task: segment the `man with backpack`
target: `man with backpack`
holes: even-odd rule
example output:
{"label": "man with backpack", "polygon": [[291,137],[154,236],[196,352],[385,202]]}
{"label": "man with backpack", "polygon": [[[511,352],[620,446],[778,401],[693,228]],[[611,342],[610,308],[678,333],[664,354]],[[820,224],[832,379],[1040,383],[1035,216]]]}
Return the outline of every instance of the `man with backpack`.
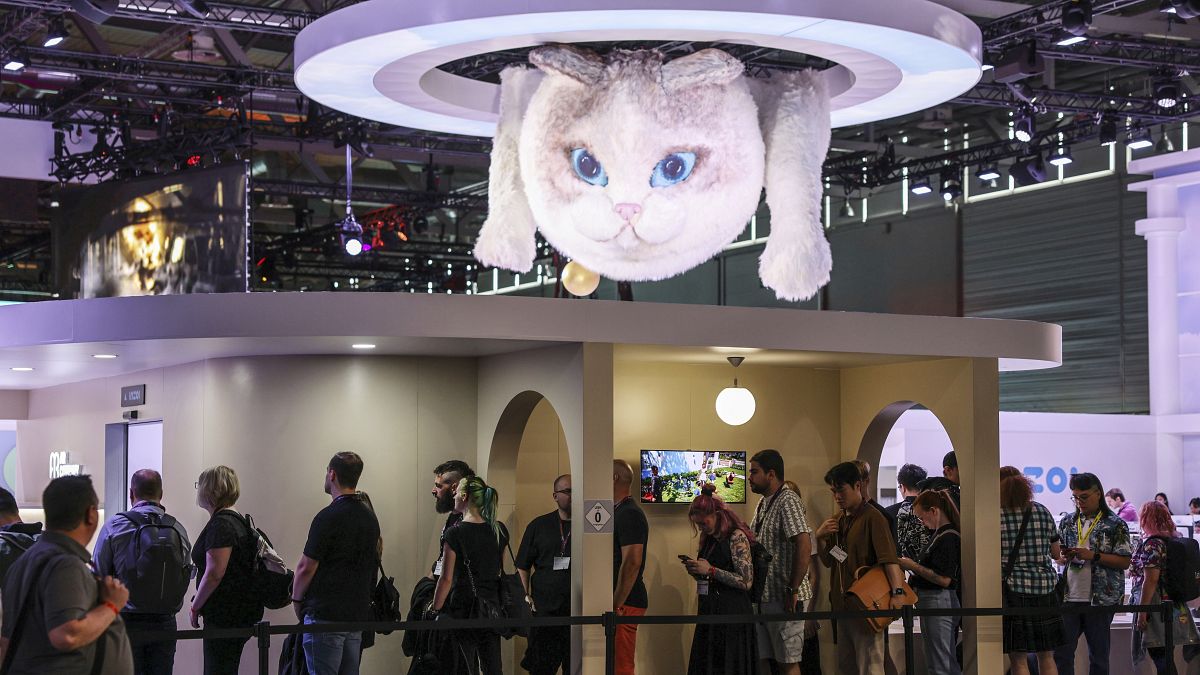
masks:
{"label": "man with backpack", "polygon": [[[1061,558],[1057,561],[1063,565],[1066,589],[1062,598],[1064,607],[1079,606],[1104,607],[1121,604],[1125,589],[1125,571],[1130,565],[1132,550],[1126,522],[1111,511],[1104,499],[1104,490],[1098,477],[1090,472],[1071,475],[1069,486],[1077,510],[1060,520]],[[1115,612],[1082,614],[1064,613],[1063,619],[1067,643],[1057,648],[1053,657],[1060,673],[1073,673],[1077,643],[1081,634],[1086,637],[1091,675],[1109,673],[1110,630]]]}
{"label": "man with backpack", "polygon": [[[375,586],[375,572],[379,564],[380,527],[374,512],[356,491],[364,466],[361,457],[354,452],[339,452],[331,458],[325,472],[324,490],[333,500],[313,518],[303,552],[295,572],[291,599],[297,615],[306,625],[333,622],[357,622],[370,620],[372,591]],[[305,633],[302,640],[308,669],[314,675],[359,675],[362,631]]]}
{"label": "man with backpack", "polygon": [[149,639],[145,633],[177,630],[176,615],[182,606],[194,569],[191,562],[191,544],[185,527],[161,506],[163,492],[161,475],[151,468],[135,471],[130,481],[129,497],[132,509],[114,515],[101,530],[94,549],[93,561],[98,574],[118,578],[129,590],[129,600],[121,610],[133,653],[134,675],[171,675],[177,646],[175,640]]}
{"label": "man with backpack", "polygon": [[129,645],[119,612],[128,600],[128,591],[118,579],[94,575],[86,547],[99,527],[98,498],[88,475],[58,477],[49,483],[42,494],[47,530],[11,567],[3,587],[2,667],[6,675],[75,675],[131,673],[133,668]]}
{"label": "man with backpack", "polygon": [[[785,474],[783,458],[777,450],[767,449],[756,453],[750,460],[747,480],[752,491],[761,496],[751,525],[756,537],[770,556],[765,577],[761,583],[761,596],[756,599],[758,614],[781,614],[801,611],[812,595],[808,574],[812,551],[811,531],[802,501],[797,493],[784,487]],[[770,660],[775,662],[781,675],[799,675],[804,641],[804,621],[788,621],[756,624],[757,642],[761,673],[771,673]]]}
{"label": "man with backpack", "polygon": [[23,524],[13,493],[0,487],[0,585],[4,581],[8,570],[20,556],[31,548],[42,532],[42,523]]}

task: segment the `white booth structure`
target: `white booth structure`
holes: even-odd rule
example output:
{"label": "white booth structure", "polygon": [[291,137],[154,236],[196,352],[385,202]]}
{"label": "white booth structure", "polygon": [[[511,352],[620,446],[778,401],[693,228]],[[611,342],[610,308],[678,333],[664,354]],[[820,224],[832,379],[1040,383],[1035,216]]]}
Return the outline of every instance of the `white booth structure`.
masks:
{"label": "white booth structure", "polygon": [[[327,501],[320,485],[329,456],[347,448],[362,454],[367,468],[359,487],[371,495],[382,524],[386,567],[405,593],[435,559],[440,520],[429,492],[433,466],[450,458],[466,459],[499,491],[509,528],[519,535],[530,519],[553,509],[550,483],[558,473],[573,473],[577,514],[584,500],[611,500],[611,460],[620,457],[636,464],[641,448],[781,450],[789,477],[799,485],[813,526],[830,515],[833,504],[822,478],[830,465],[859,456],[877,466],[890,427],[905,410],[922,406],[938,418],[958,455],[963,479],[965,605],[999,607],[998,383],[999,370],[1053,367],[1061,360],[1061,330],[1053,325],[1017,321],[478,296],[306,293],[172,296],[49,302],[0,308],[0,418],[17,420],[17,500],[34,509],[57,461],[94,476],[99,490],[114,472],[136,468],[105,465],[106,425],[123,424],[122,412],[137,410],[139,422],[157,423],[157,437],[146,428],[128,435],[144,448],[160,442],[166,506],[195,535],[206,517],[195,505],[193,483],[202,468],[224,463],[238,471],[244,490],[238,505],[268,531],[285,558],[298,559],[311,518]],[[688,614],[696,610],[695,587],[675,558],[697,547],[683,504],[645,505],[650,528],[646,574],[651,614]],[[611,534],[588,532],[572,538],[574,614],[596,615],[612,609]],[[644,626],[639,632],[639,673],[677,673],[685,669],[691,626]],[[966,621],[967,672],[1003,673],[999,618]],[[743,426],[727,426],[714,412],[715,397],[734,377],[726,356],[746,357],[736,375],[758,402],[754,416]],[[603,673],[604,634],[599,627],[576,630],[577,673]],[[397,635],[383,638],[364,657],[364,673],[392,673],[403,660]],[[199,644],[182,642],[176,672],[199,672]],[[122,407],[122,388],[142,386],[140,405]],[[505,664],[515,673],[522,646],[516,643]],[[295,621],[284,609],[267,615],[272,622]]]}

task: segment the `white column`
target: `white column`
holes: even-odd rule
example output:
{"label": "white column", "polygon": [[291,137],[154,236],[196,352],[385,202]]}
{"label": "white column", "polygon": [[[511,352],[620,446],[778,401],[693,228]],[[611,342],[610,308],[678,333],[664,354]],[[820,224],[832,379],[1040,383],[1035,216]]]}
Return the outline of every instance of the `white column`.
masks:
{"label": "white column", "polygon": [[[1179,211],[1177,185],[1153,185],[1147,192],[1147,218],[1136,222],[1136,232],[1147,240],[1147,286],[1150,398],[1151,415],[1158,416],[1178,414],[1180,406],[1178,302],[1178,239],[1186,224]],[[1184,495],[1182,440],[1180,435],[1159,433],[1156,438],[1156,472],[1158,489],[1170,495]]]}

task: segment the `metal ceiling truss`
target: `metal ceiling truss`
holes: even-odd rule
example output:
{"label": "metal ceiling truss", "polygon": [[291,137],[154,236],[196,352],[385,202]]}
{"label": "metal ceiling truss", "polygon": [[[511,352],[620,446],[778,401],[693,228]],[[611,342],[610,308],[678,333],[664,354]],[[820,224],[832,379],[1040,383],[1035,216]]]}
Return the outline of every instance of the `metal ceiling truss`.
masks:
{"label": "metal ceiling truss", "polygon": [[826,161],[823,174],[831,186],[841,185],[848,193],[872,189],[900,182],[906,178],[911,181],[923,178],[935,178],[947,171],[952,171],[968,166],[994,165],[1001,160],[1043,155],[1060,145],[1067,146],[1095,139],[1099,135],[1096,126],[1089,120],[1069,120],[1067,123],[1045,131],[1028,143],[1012,140],[1001,141],[952,151],[928,157],[897,160],[886,150],[885,142],[878,153],[858,153]]}
{"label": "metal ceiling truss", "polygon": [[[1060,112],[1072,114],[1098,114],[1106,112],[1146,123],[1173,123],[1182,121],[1194,116],[1199,112],[1190,110],[1192,103],[1184,102],[1171,109],[1162,109],[1153,98],[1120,96],[1110,93],[1095,93],[1032,89],[1032,93],[1036,95],[1033,106],[1040,112]],[[994,83],[980,83],[973,89],[954,100],[960,103],[1016,109],[1024,107],[1025,102],[1014,94],[1007,85]]]}
{"label": "metal ceiling truss", "polygon": [[84,179],[91,175],[104,180],[167,172],[180,169],[190,158],[199,156],[201,164],[216,163],[225,152],[239,153],[250,149],[250,135],[247,127],[237,124],[228,124],[221,128],[197,132],[178,133],[152,140],[130,142],[126,140],[93,148],[90,152],[70,153],[60,143],[55,156],[51,159],[53,176],[61,182]]}
{"label": "metal ceiling truss", "polygon": [[252,91],[267,91],[299,94],[290,72],[235,66],[225,66],[181,61],[148,59],[41,48],[28,48],[23,51],[27,56],[29,66],[42,70],[68,73],[84,77],[100,77],[109,79],[176,86],[194,86],[247,94]]}
{"label": "metal ceiling truss", "polygon": [[1039,46],[1038,53],[1047,59],[1092,63],[1150,69],[1174,68],[1200,71],[1200,49],[1183,45],[1101,38],[1090,38],[1085,42],[1069,47]]}
{"label": "metal ceiling truss", "polygon": [[[235,3],[206,0],[208,14],[201,17],[180,10],[172,0],[121,0],[120,5],[113,16],[119,17],[208,28],[220,28],[289,36],[294,36],[320,16],[316,13]],[[70,0],[0,0],[0,6],[27,8],[63,13],[72,11]]]}
{"label": "metal ceiling truss", "polygon": [[[993,20],[982,27],[984,47],[990,49],[1002,49],[1016,42],[1026,41],[1055,32],[1060,28],[1064,8],[1075,3],[1075,0],[1048,0],[1037,5]],[[1102,0],[1093,3],[1092,10],[1093,17],[1105,14],[1115,13],[1133,6],[1144,4],[1145,0]]]}
{"label": "metal ceiling truss", "polygon": [[[390,204],[401,204],[419,210],[428,210],[444,208],[485,211],[488,197],[459,193],[442,193],[371,187],[355,185],[353,189],[353,199],[361,201]],[[345,185],[266,179],[255,179],[252,183],[253,192],[269,195],[339,200],[345,199]]]}

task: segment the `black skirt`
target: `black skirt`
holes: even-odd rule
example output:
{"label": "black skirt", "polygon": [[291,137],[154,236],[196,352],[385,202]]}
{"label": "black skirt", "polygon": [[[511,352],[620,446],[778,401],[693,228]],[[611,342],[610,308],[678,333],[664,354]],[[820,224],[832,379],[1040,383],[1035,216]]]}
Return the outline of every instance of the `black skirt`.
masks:
{"label": "black skirt", "polygon": [[1048,610],[1045,614],[1036,614],[1017,616],[1004,616],[1003,621],[1003,647],[1005,653],[1019,652],[1030,653],[1050,651],[1066,643],[1064,627],[1056,593],[1052,592],[1044,595],[1029,595],[1005,591],[1004,595],[1006,608],[1040,608]]}

